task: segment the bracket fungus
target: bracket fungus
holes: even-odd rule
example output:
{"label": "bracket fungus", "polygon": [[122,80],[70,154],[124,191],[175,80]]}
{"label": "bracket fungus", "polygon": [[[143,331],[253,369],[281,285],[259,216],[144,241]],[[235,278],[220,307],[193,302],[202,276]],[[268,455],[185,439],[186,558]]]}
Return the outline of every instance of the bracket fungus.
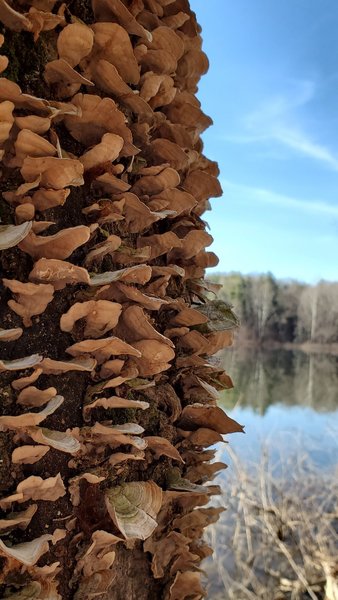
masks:
{"label": "bracket fungus", "polygon": [[[230,307],[210,298],[218,286],[205,280],[205,268],[217,264],[217,256],[206,250],[212,241],[203,218],[211,197],[221,197],[218,165],[202,154],[201,134],[211,123],[196,97],[198,81],[208,66],[196,17],[187,0],[88,0],[63,4],[54,0],[0,1],[0,73],[0,190],[3,206],[0,239],[1,282],[0,381],[3,392],[0,419],[0,511],[1,592],[4,598],[47,600],[129,598],[170,600],[201,599],[204,595],[199,564],[211,551],[201,538],[205,526],[217,518],[221,510],[205,506],[220,487],[207,484],[224,465],[213,461],[214,451],[205,449],[224,440],[222,435],[244,430],[216,405],[219,390],[233,387],[230,377],[208,357],[231,344],[238,321]],[[52,530],[59,523],[65,523],[66,530]],[[27,61],[19,54],[27,48]]]}
{"label": "bracket fungus", "polygon": [[22,283],[13,279],[9,280],[4,278],[2,283],[11,290],[15,297],[15,300],[12,299],[8,301],[8,306],[17,314],[22,317],[24,326],[27,327],[32,325],[32,316],[39,315],[44,312],[48,304],[52,301],[54,293],[54,289],[52,285],[44,284]]}
{"label": "bracket fungus", "polygon": [[106,493],[106,505],[110,516],[117,527],[126,539],[134,538],[144,540],[148,538],[153,532],[157,526],[156,517],[161,507],[162,501],[162,490],[151,480],[146,482],[131,482],[109,489]]}

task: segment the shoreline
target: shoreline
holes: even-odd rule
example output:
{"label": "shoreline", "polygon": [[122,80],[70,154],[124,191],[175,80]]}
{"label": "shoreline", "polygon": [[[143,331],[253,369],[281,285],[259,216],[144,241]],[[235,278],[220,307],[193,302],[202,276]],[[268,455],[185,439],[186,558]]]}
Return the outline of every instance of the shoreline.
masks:
{"label": "shoreline", "polygon": [[268,350],[275,350],[282,349],[296,351],[298,350],[307,354],[328,354],[334,356],[338,356],[338,343],[326,344],[328,343],[321,343],[305,342],[301,343],[283,342],[269,341],[271,342],[258,343],[252,340],[242,340],[236,339],[233,345],[233,348],[238,349],[253,349],[265,351]]}

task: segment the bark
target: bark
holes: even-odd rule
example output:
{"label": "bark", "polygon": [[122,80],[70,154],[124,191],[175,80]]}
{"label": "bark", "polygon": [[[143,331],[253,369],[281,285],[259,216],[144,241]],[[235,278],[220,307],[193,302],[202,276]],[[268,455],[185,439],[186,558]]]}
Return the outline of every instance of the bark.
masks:
{"label": "bark", "polygon": [[[48,176],[38,167],[38,182],[21,194],[18,186],[35,179],[26,173],[32,157],[45,157],[37,149],[19,149],[20,121],[11,122],[1,146],[3,158],[0,186],[1,225],[10,225],[32,220],[35,231],[43,221],[53,222],[38,241],[69,228],[81,227],[88,239],[76,244],[68,256],[56,240],[37,250],[32,232],[17,244],[0,251],[1,286],[0,323],[4,330],[18,329],[18,339],[0,342],[0,360],[11,361],[36,354],[41,357],[31,369],[0,363],[1,415],[13,417],[43,410],[23,404],[15,381],[43,371],[34,383],[21,383],[43,390],[53,387],[64,402],[41,422],[41,427],[67,434],[77,447],[74,453],[41,443],[49,451],[33,464],[13,463],[14,449],[38,444],[42,434],[39,422],[34,426],[0,419],[0,520],[36,504],[36,511],[27,526],[6,527],[1,520],[0,597],[75,600],[94,598],[153,600],[204,597],[198,566],[210,550],[201,539],[203,528],[218,516],[219,510],[201,508],[218,489],[212,486],[201,487],[221,465],[211,465],[213,453],[205,449],[226,433],[242,430],[216,407],[217,390],[233,385],[219,367],[208,363],[207,357],[231,343],[236,320],[228,309],[210,300],[204,271],[216,258],[205,250],[210,241],[202,217],[211,195],[220,195],[217,165],[203,156],[200,134],[211,122],[202,112],[196,99],[197,81],[207,66],[196,19],[186,0],[94,2],[75,0],[64,5],[42,2],[2,4],[0,15],[4,43],[0,52],[10,60],[0,83],[0,108],[12,101],[14,118],[34,115],[51,121],[49,128],[38,135],[55,147],[55,164]],[[50,373],[41,358],[68,362],[73,358],[66,349],[93,336],[85,335],[89,317],[79,317],[68,330],[60,326],[61,317],[77,304],[101,300],[121,306],[118,322],[94,338],[101,340],[113,336],[127,343],[136,356],[114,349],[104,358],[93,349],[79,355],[92,365],[85,370]],[[47,66],[70,51],[57,41],[70,24],[80,23],[89,39],[94,28],[94,47],[73,66],[76,71],[96,85],[70,84],[65,77],[49,79]],[[118,112],[97,125],[100,114],[94,114],[91,123],[81,122],[85,108],[72,118],[83,124],[75,135],[63,104],[72,112],[77,92],[112,99]],[[72,282],[60,289],[57,280],[34,276],[40,259],[56,258],[88,270],[87,283]],[[128,484],[139,482],[141,513],[136,509],[136,533],[127,536],[108,499],[116,493],[131,494]],[[37,315],[33,312],[41,298],[38,292],[31,315],[21,318],[12,301],[20,302],[19,292],[13,292],[13,281],[54,286],[53,297]],[[31,475],[47,480],[60,474],[64,491],[55,499],[42,499],[35,480],[35,490],[27,499],[4,502]],[[35,540],[46,534],[55,535],[41,555],[30,564],[10,555],[8,548]],[[132,424],[131,437],[96,443],[95,423],[113,426]],[[115,61],[119,85],[129,85],[130,92],[114,90],[97,75],[98,60]],[[93,407],[85,414],[83,408],[101,397],[147,402],[148,409]],[[37,190],[70,189],[64,204],[43,209],[34,196]],[[76,161],[77,168],[89,163],[82,181],[55,184],[55,176],[64,177],[64,160]],[[101,137],[109,133],[123,147],[114,158],[99,158]],[[109,37],[113,52],[99,46],[97,22],[115,23],[119,27]],[[99,250],[112,235],[120,246],[88,262],[91,250]],[[24,93],[46,100],[44,104],[20,97],[6,86],[9,81],[16,82]],[[109,284],[93,286],[90,277],[112,271],[117,278]],[[128,46],[138,62],[136,76],[128,74],[132,60],[123,63]],[[96,532],[111,534],[99,550],[93,546]],[[123,282],[118,270],[142,265],[151,267],[127,272]],[[74,477],[90,473],[78,483],[79,500],[74,499]],[[110,186],[96,181],[104,174],[116,177]],[[123,29],[129,42],[121,48],[116,41]],[[145,532],[144,520],[158,526]],[[105,391],[102,386],[113,378],[115,382]],[[90,158],[86,154],[91,146],[98,146]],[[72,230],[69,243],[74,241],[77,230]],[[162,499],[158,507],[152,494]],[[42,567],[56,563],[54,570]]]}

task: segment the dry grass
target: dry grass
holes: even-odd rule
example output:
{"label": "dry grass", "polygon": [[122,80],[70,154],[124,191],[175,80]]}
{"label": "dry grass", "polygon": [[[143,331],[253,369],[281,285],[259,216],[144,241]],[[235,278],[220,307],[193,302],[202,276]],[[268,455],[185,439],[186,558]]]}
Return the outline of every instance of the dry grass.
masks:
{"label": "dry grass", "polygon": [[208,576],[208,600],[252,600],[256,599],[273,600],[338,600],[338,467],[319,468],[300,448],[291,458],[286,458],[280,453],[272,459],[267,450],[262,451],[260,466],[242,464],[233,451],[228,450],[232,461],[225,484],[228,488],[225,492],[227,510],[220,521],[208,529],[209,541],[215,550],[214,555],[205,566]]}

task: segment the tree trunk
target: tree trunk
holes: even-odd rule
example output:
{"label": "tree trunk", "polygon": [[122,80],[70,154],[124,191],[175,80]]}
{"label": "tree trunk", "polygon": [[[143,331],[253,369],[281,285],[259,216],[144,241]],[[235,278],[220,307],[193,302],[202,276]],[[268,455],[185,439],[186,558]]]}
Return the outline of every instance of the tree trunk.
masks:
{"label": "tree trunk", "polygon": [[204,449],[221,439],[221,434],[242,429],[216,406],[216,391],[231,386],[231,381],[220,368],[206,358],[231,343],[236,320],[228,307],[210,299],[208,283],[204,280],[205,268],[218,262],[215,256],[204,249],[212,242],[201,217],[211,196],[220,196],[217,165],[203,156],[200,134],[212,122],[203,113],[196,98],[197,82],[208,67],[195,17],[186,0],[74,0],[63,4],[49,0],[17,0],[10,4],[0,3],[3,78],[0,82],[1,229],[0,234],[1,303],[0,307],[1,449],[0,472],[0,597],[16,599],[134,599],[143,600],[203,598],[198,564],[211,551],[201,539],[204,526],[217,519],[220,509],[202,508],[218,487],[204,485],[223,464],[211,464],[214,451]]}

